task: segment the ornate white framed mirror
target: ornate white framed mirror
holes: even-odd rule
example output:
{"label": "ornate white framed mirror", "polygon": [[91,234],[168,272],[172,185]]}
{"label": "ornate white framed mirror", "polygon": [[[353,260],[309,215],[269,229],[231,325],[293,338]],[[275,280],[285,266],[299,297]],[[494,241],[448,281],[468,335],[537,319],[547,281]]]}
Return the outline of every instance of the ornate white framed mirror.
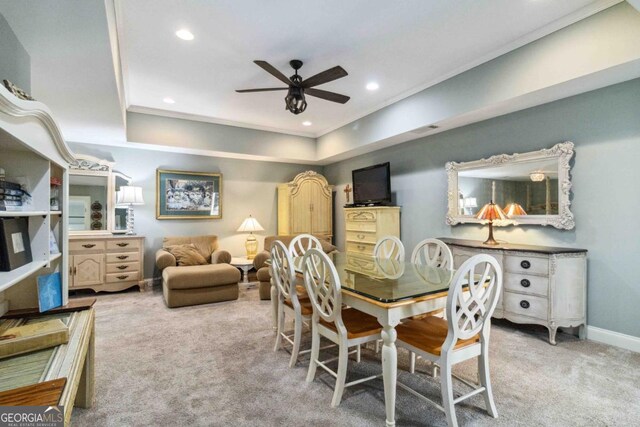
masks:
{"label": "ornate white framed mirror", "polygon": [[574,217],[570,209],[570,193],[572,185],[570,175],[570,161],[574,153],[574,144],[568,141],[557,144],[550,148],[526,153],[503,154],[484,159],[468,162],[447,162],[446,167],[448,178],[448,211],[446,217],[447,224],[452,225],[467,223],[480,223],[484,221],[474,218],[478,211],[492,200],[504,210],[509,220],[500,222],[496,221],[496,225],[549,225],[559,229],[571,229],[575,227]]}
{"label": "ornate white framed mirror", "polygon": [[69,167],[69,205],[70,209],[69,222],[69,234],[82,234],[96,235],[111,234],[112,224],[112,217],[109,213],[114,201],[113,192],[112,167],[114,163],[86,155],[80,155]]}

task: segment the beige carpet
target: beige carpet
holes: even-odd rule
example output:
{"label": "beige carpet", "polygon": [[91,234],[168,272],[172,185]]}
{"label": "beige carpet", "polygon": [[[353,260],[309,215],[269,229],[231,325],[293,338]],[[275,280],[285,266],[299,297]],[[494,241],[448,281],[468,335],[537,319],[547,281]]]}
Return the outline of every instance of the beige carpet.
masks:
{"label": "beige carpet", "polygon": [[[242,287],[239,301],[175,309],[165,308],[160,292],[105,294],[98,295],[96,333],[96,401],[93,409],[74,409],[72,423],[79,426],[383,426],[385,418],[382,381],[378,380],[347,389],[340,408],[330,409],[333,379],[321,371],[313,383],[305,383],[306,363],[301,361],[295,369],[288,369],[289,354],[282,351],[274,354],[269,301],[259,301],[256,287],[248,290]],[[491,347],[491,369],[499,419],[493,419],[486,414],[482,397],[476,397],[456,407],[460,425],[489,426],[631,426],[640,423],[640,355],[559,333],[557,347],[547,345],[545,328],[515,326],[506,322],[494,322]],[[401,389],[397,401],[397,426],[446,425],[444,414]],[[367,349],[360,364],[349,363],[349,380],[381,371],[379,357]],[[401,371],[399,379],[435,399],[439,398],[439,383],[423,375],[413,376]],[[456,373],[467,378],[475,378],[475,364],[457,365]],[[408,362],[407,352],[400,350],[399,367],[406,370]],[[457,389],[466,392],[460,384]]]}

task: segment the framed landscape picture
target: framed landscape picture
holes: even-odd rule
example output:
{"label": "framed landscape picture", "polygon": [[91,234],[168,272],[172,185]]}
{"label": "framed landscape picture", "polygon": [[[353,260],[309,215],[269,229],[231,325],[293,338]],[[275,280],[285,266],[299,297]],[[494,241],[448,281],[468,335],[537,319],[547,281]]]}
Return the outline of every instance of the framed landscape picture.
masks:
{"label": "framed landscape picture", "polygon": [[157,181],[156,208],[156,219],[220,219],[222,215],[222,174],[216,173],[205,173],[157,169],[156,174]]}

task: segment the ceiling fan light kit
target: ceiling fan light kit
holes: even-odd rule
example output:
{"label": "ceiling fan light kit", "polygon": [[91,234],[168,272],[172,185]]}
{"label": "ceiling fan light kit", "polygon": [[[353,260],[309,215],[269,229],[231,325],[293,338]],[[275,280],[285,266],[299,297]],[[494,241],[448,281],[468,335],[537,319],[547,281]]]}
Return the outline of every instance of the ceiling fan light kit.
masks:
{"label": "ceiling fan light kit", "polygon": [[257,60],[253,62],[289,86],[284,88],[266,88],[235,90],[239,93],[258,92],[271,91],[288,90],[285,100],[285,109],[296,115],[305,111],[307,107],[307,103],[305,94],[330,101],[345,104],[351,97],[331,92],[313,88],[314,87],[349,75],[342,67],[337,66],[317,74],[305,80],[298,74],[298,70],[302,67],[303,62],[299,60],[291,60],[290,65],[295,71],[294,75],[288,78],[274,67],[265,61]]}

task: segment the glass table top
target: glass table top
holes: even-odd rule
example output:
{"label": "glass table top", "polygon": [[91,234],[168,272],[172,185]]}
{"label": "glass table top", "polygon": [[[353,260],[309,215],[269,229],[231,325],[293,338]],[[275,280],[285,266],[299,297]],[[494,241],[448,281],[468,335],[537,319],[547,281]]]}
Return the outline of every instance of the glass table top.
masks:
{"label": "glass table top", "polygon": [[[336,267],[341,284],[343,290],[356,293],[383,303],[391,303],[448,291],[454,272],[450,270],[386,259],[340,253],[329,255]],[[297,257],[293,259],[295,271],[302,273],[302,257]]]}

